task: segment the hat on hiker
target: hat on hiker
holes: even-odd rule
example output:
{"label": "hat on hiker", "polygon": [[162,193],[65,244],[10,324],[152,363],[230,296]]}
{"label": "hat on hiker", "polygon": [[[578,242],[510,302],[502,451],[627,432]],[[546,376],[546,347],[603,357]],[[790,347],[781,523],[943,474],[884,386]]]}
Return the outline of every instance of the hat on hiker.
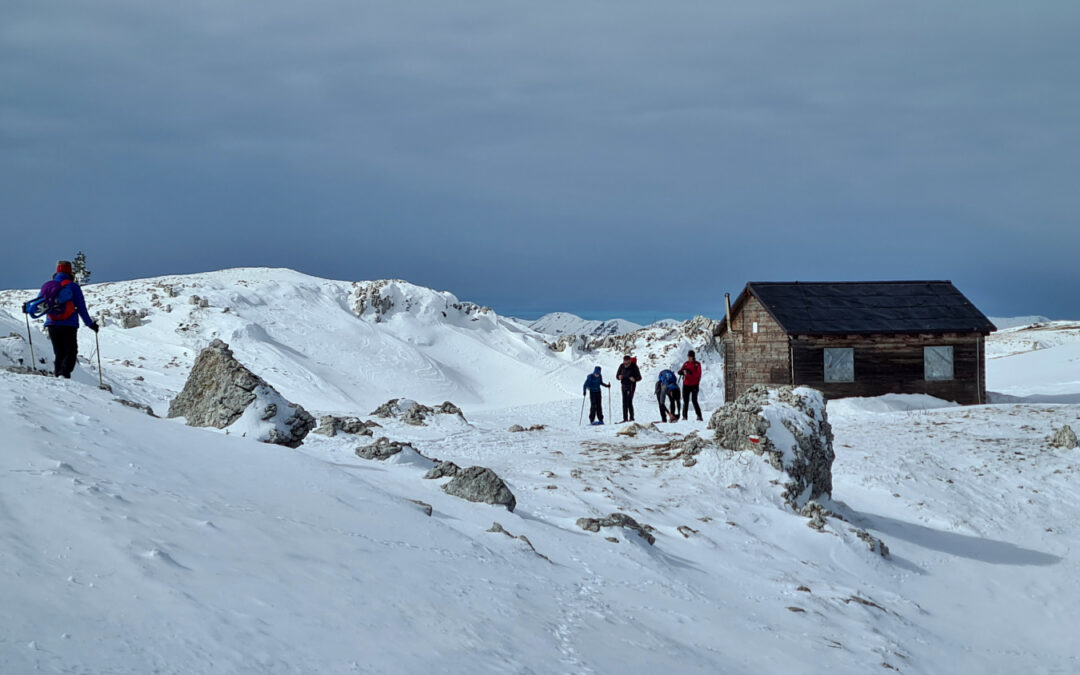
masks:
{"label": "hat on hiker", "polygon": [[72,275],[72,264],[70,261],[62,260],[57,261],[56,273],[62,273]]}

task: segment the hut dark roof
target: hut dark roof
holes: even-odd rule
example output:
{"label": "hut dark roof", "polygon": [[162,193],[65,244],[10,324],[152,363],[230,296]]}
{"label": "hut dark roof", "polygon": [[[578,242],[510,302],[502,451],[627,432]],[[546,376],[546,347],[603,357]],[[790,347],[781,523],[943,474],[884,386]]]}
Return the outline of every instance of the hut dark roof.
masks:
{"label": "hut dark roof", "polygon": [[988,333],[997,329],[950,281],[896,281],[892,282],[750,282],[745,289],[758,299],[788,334],[848,334],[977,332]]}

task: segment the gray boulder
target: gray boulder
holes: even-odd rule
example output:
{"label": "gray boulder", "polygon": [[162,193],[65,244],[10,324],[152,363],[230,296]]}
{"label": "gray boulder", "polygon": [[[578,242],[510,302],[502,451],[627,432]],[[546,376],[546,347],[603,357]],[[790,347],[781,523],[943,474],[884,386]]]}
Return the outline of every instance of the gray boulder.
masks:
{"label": "gray boulder", "polygon": [[831,497],[832,484],[831,469],[835,456],[832,445],[833,433],[827,418],[824,398],[820,392],[809,388],[785,386],[773,389],[760,385],[754,385],[734,401],[717,410],[710,419],[708,428],[714,430],[717,445],[735,451],[750,451],[763,456],[775,468],[788,474],[789,478],[782,496],[793,509],[799,510],[811,500],[824,496]]}
{"label": "gray boulder", "polygon": [[431,469],[424,475],[423,479],[437,479],[445,477],[456,477],[460,472],[460,467],[453,462],[449,461],[440,461],[436,466]]}
{"label": "gray boulder", "polygon": [[516,506],[516,499],[503,480],[496,475],[494,471],[485,467],[474,466],[458,471],[455,477],[442,488],[446,493],[474,502],[478,502],[505,506],[509,512],[513,512]]}
{"label": "gray boulder", "polygon": [[1056,430],[1049,440],[1049,445],[1052,447],[1066,449],[1074,449],[1078,447],[1078,439],[1076,434],[1068,424]]}
{"label": "gray boulder", "polygon": [[245,418],[243,433],[264,442],[297,448],[315,425],[315,419],[300,406],[285,399],[271,386],[237,361],[226,343],[220,340],[215,340],[198,355],[182,391],[170,404],[168,414],[170,418],[183,417],[189,426],[223,428],[230,427]]}

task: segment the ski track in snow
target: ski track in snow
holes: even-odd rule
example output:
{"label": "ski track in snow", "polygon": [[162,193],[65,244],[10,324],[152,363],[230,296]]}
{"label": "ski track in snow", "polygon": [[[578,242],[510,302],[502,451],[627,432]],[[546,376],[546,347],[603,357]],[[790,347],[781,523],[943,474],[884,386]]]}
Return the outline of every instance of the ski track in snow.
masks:
{"label": "ski track in snow", "polygon": [[[220,673],[451,672],[455,673],[768,672],[1078,672],[1080,660],[1073,633],[1080,620],[1076,559],[1079,451],[1050,450],[1044,439],[1063,423],[1080,430],[1080,395],[1075,324],[1003,331],[989,341],[988,388],[1006,396],[1059,398],[1057,402],[955,407],[922,396],[836,401],[828,409],[835,433],[834,508],[852,522],[829,518],[826,534],[814,532],[778,496],[783,476],[754,456],[707,449],[690,468],[658,446],[705,423],[681,422],[635,440],[617,437],[618,426],[578,426],[581,381],[595,362],[612,378],[619,354],[556,353],[525,327],[490,315],[442,313],[446,296],[412,287],[411,309],[375,321],[353,315],[352,286],[279,270],[244,270],[89,286],[91,312],[107,306],[149,311],[145,325],[125,331],[110,324],[100,333],[105,374],[113,393],[98,391],[91,333],[80,331],[82,359],[72,382],[0,372],[0,672]],[[112,401],[118,395],[166,411],[198,352],[213,336],[226,338],[243,362],[312,413],[364,415],[386,399],[404,396],[432,405],[448,398],[463,407],[468,423],[442,415],[423,428],[380,418],[376,435],[410,442],[428,457],[490,467],[505,479],[519,501],[516,512],[447,496],[416,459],[362,460],[353,451],[374,438],[312,436],[294,451],[148,416]],[[639,422],[655,419],[650,380],[661,367],[675,365],[690,343],[677,338],[670,351],[640,342],[645,378],[636,399]],[[575,521],[617,511],[655,528],[655,546],[619,527],[586,533]],[[26,333],[17,309],[27,292],[0,292],[0,334]],[[707,355],[702,401],[707,414],[719,403],[719,365]],[[881,559],[853,534],[852,526],[864,527],[891,547],[891,559]],[[0,339],[0,361],[30,360],[23,337]],[[508,433],[510,424],[546,424],[543,431]],[[210,299],[209,309],[186,304],[195,294]],[[33,342],[39,357],[50,347],[42,337]],[[487,531],[495,520],[514,536]],[[432,505],[430,518],[409,499]]]}

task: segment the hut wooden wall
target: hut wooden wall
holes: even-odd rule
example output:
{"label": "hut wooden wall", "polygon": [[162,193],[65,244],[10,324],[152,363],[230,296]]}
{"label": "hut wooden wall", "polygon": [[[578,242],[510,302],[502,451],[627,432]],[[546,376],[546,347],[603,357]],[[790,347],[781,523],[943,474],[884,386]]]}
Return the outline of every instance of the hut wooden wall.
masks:
{"label": "hut wooden wall", "polygon": [[[964,404],[985,403],[985,378],[984,337],[979,334],[934,335],[793,336],[791,340],[794,381],[823,391],[827,397],[874,396],[890,393],[921,393]],[[924,379],[923,346],[952,346],[954,353],[954,379],[946,381],[928,381]],[[854,364],[854,383],[824,382],[824,348],[853,348]]]}
{"label": "hut wooden wall", "polygon": [[[750,296],[748,300],[732,317],[732,326],[717,338],[723,346],[725,359],[725,401],[732,401],[753,384],[791,384],[791,367],[788,335],[754,296]],[[758,332],[753,332],[753,326],[756,321]]]}

